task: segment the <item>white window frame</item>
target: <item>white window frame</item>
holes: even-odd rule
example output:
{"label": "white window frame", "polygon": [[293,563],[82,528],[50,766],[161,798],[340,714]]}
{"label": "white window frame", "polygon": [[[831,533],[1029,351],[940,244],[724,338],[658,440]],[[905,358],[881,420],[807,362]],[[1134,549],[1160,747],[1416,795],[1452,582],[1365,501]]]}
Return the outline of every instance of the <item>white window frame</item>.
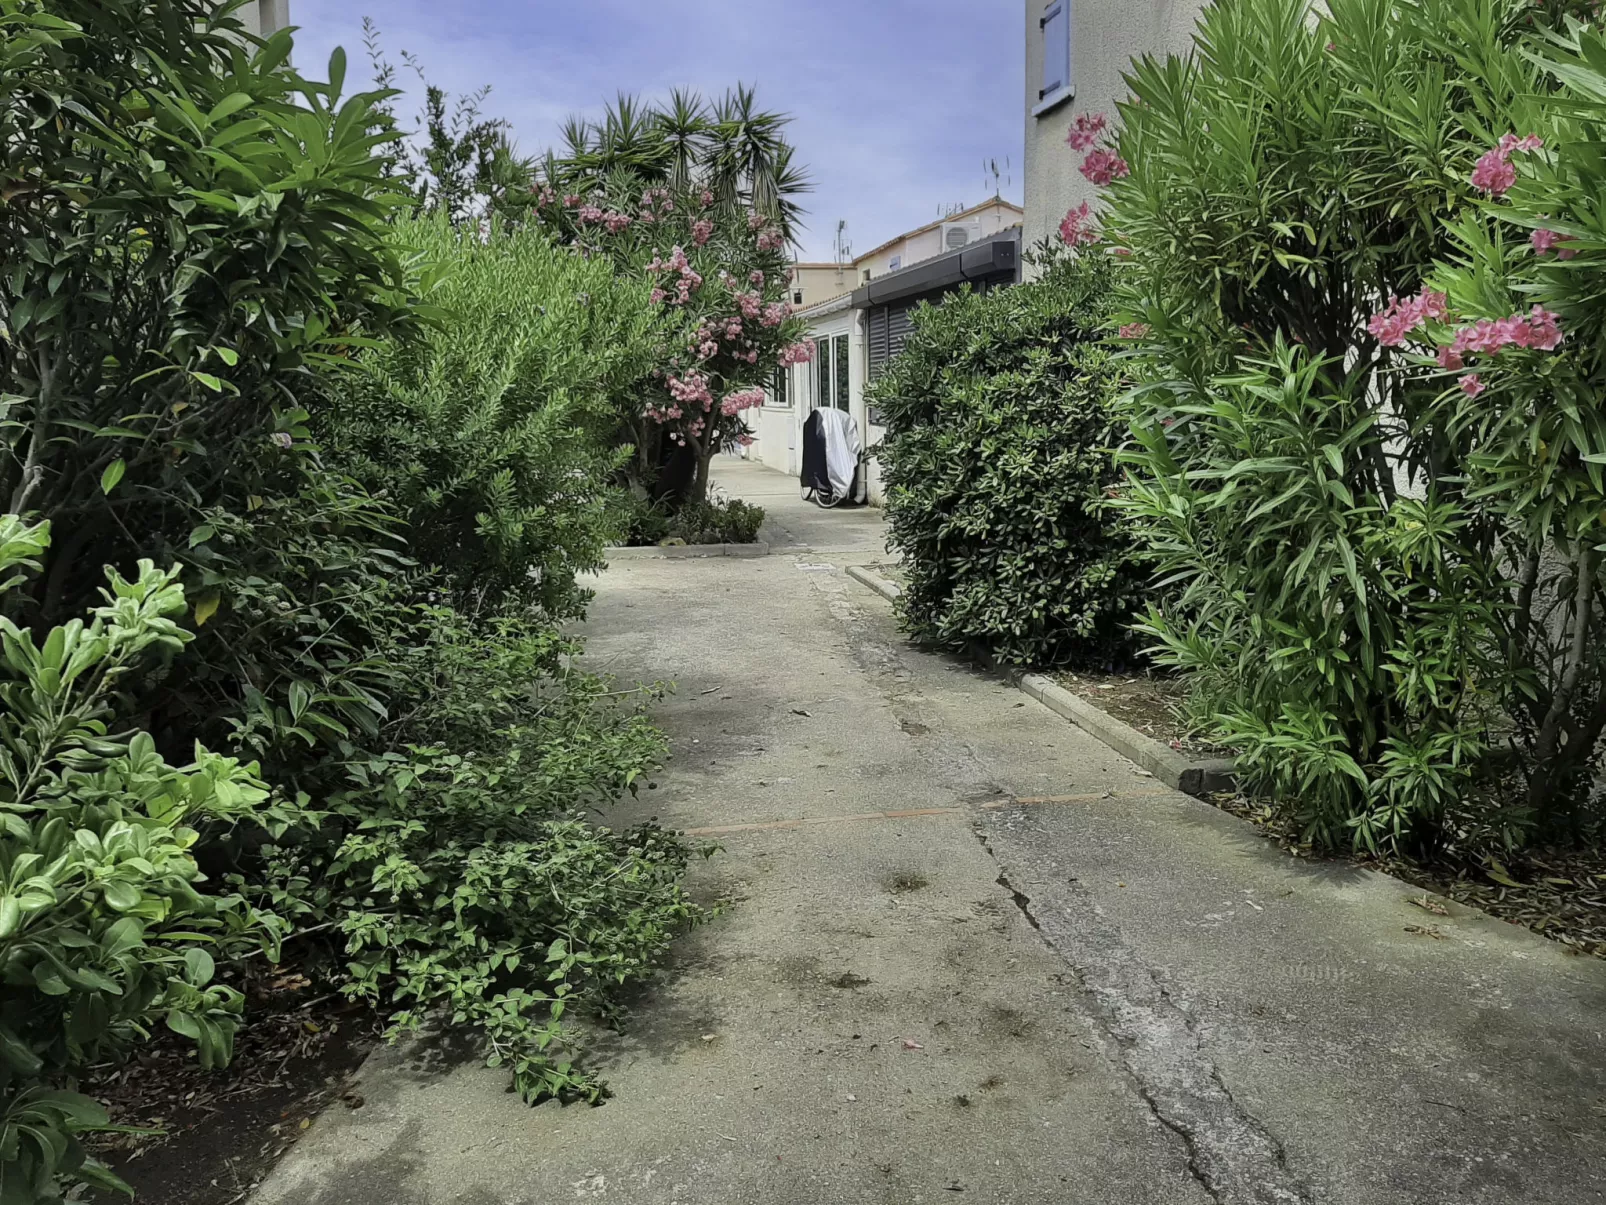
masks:
{"label": "white window frame", "polygon": [[[1033,117],[1040,117],[1073,98],[1075,94],[1073,64],[1073,29],[1074,19],[1073,0],[1047,0],[1039,23],[1042,35],[1043,51],[1039,69],[1039,100],[1032,110]],[[1061,73],[1050,69],[1050,52],[1063,55],[1063,78],[1052,88],[1048,87],[1049,75]],[[1053,22],[1063,22],[1063,38],[1052,27]]]}

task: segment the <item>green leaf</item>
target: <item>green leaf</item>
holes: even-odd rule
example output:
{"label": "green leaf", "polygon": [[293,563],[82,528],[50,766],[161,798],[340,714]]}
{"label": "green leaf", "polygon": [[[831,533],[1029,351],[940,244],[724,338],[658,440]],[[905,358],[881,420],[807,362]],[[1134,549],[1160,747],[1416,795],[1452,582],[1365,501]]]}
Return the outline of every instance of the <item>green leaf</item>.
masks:
{"label": "green leaf", "polygon": [[103,472],[100,481],[101,490],[104,495],[109,495],[112,491],[123,478],[126,471],[126,463],[121,457],[109,464]]}
{"label": "green leaf", "polygon": [[220,594],[216,591],[211,591],[197,599],[194,605],[193,616],[197,627],[203,626],[215,615],[219,608],[221,600]]}

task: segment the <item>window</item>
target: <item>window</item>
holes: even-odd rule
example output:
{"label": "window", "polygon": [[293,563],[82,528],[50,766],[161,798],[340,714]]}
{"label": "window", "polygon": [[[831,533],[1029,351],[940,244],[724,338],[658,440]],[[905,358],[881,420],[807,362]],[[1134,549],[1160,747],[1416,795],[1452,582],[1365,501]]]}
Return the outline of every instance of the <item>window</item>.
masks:
{"label": "window", "polygon": [[782,407],[787,407],[791,406],[790,395],[790,367],[778,367],[775,372],[771,385],[770,394],[770,404]]}
{"label": "window", "polygon": [[849,335],[837,335],[832,341],[835,382],[835,403],[838,409],[848,410],[850,404]]}
{"label": "window", "polygon": [[830,408],[832,404],[832,390],[833,374],[831,370],[831,359],[832,341],[828,337],[816,339],[815,376],[817,391],[816,408]]}
{"label": "window", "polygon": [[803,303],[803,299],[804,295],[802,290],[794,290],[792,297],[794,306],[801,306]]}
{"label": "window", "polygon": [[1040,23],[1043,39],[1043,56],[1038,105],[1033,109],[1034,115],[1040,115],[1073,95],[1071,72],[1071,0],[1052,0],[1045,5]]}
{"label": "window", "polygon": [[872,278],[872,273],[870,268],[864,268],[861,273],[862,283],[869,283]]}
{"label": "window", "polygon": [[894,255],[889,262],[889,271],[896,271],[901,269],[901,255]]}

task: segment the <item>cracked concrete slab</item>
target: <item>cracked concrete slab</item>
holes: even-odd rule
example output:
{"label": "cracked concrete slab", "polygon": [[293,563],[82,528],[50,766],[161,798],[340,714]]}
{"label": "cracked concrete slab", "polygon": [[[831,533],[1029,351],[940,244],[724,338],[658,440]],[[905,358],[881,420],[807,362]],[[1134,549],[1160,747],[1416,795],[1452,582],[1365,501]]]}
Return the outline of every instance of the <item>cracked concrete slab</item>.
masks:
{"label": "cracked concrete slab", "polygon": [[418,1044],[381,1052],[363,1071],[364,1108],[324,1115],[254,1198],[258,1205],[518,1205],[583,1199],[639,1205],[896,1205],[967,1200],[1005,1205],[1489,1205],[1605,1201],[1606,971],[1521,931],[1459,911],[1439,920],[1443,940],[1404,931],[1427,917],[1392,880],[1292,861],[1231,818],[1170,791],[1004,683],[902,643],[886,603],[848,581],[842,567],[881,558],[876,516],[797,504],[790,482],[749,465],[722,466],[728,486],[771,507],[770,558],[630,562],[607,571],[588,627],[590,663],[627,677],[677,682],[660,712],[675,754],[656,786],[616,815],[720,832],[724,852],[695,870],[695,889],[726,904],[718,919],[680,943],[670,972],[595,1054],[616,1094],[603,1108],[525,1107],[462,1050]]}

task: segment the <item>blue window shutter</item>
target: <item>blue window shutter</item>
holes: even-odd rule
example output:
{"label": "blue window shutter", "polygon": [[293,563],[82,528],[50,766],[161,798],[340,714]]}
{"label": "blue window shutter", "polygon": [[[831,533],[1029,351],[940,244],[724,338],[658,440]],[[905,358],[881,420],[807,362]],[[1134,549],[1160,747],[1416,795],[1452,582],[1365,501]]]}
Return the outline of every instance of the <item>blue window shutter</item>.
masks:
{"label": "blue window shutter", "polygon": [[1070,87],[1070,0],[1053,0],[1045,6],[1041,24],[1044,40],[1043,69],[1039,98],[1043,99]]}

